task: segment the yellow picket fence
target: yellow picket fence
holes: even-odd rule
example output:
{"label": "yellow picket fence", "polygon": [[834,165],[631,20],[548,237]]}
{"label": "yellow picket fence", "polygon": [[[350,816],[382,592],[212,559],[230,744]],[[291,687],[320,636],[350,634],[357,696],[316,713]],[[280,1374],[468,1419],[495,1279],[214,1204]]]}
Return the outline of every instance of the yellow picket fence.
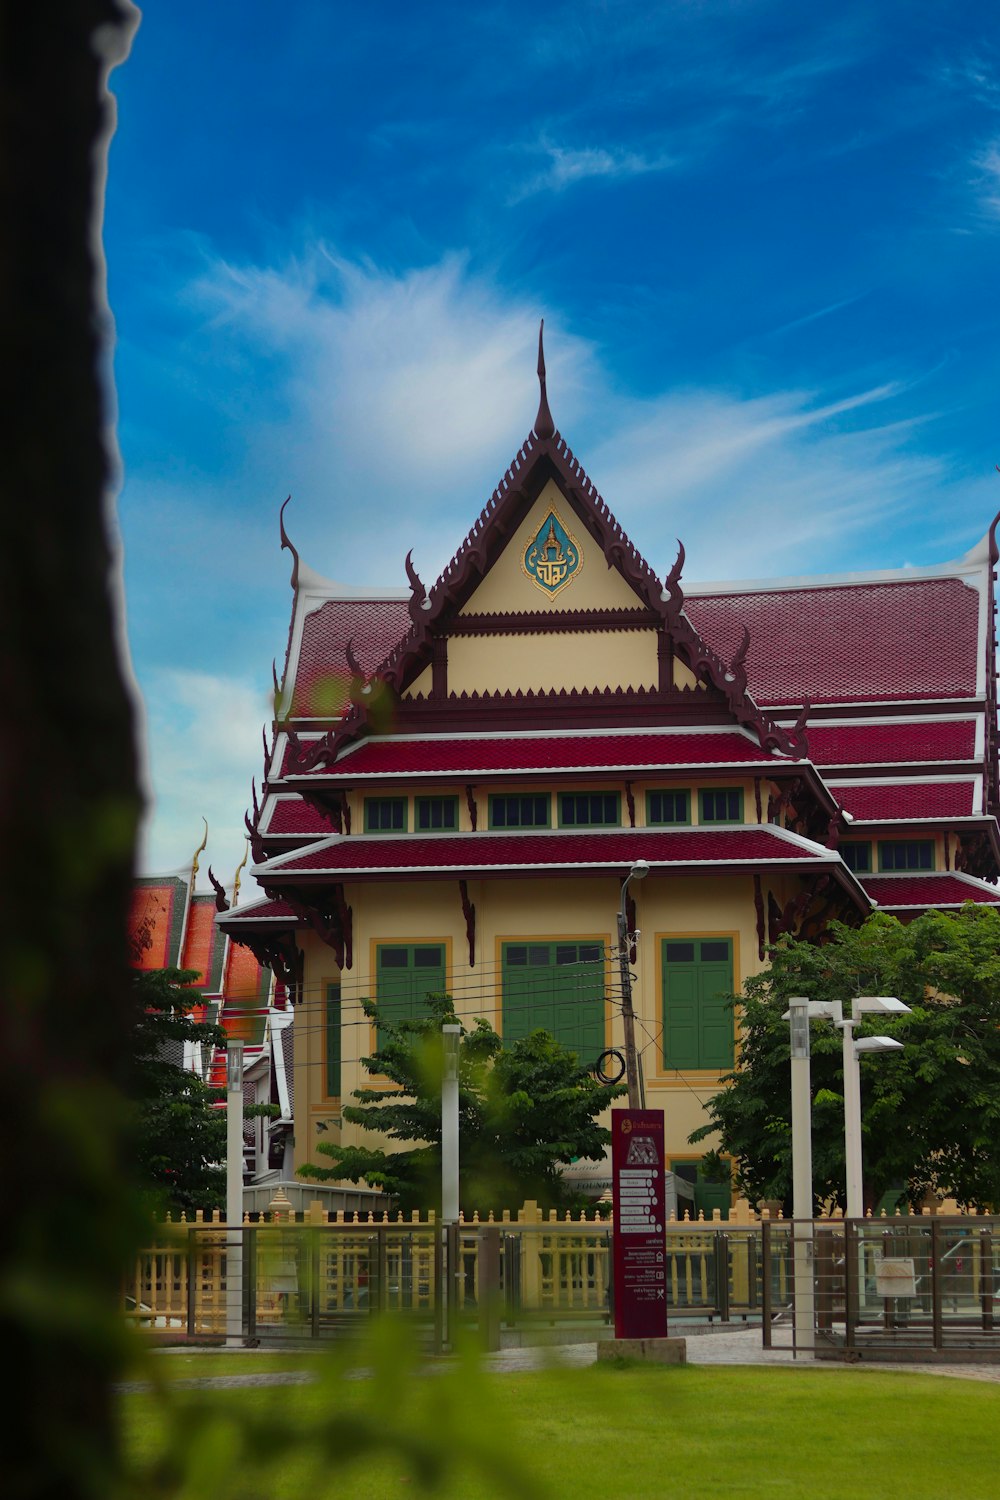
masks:
{"label": "yellow picket fence", "polygon": [[[361,1317],[380,1310],[432,1320],[438,1301],[443,1236],[434,1216],[327,1213],[316,1205],[299,1217],[280,1214],[239,1226],[245,1332],[261,1338],[280,1331],[320,1337],[345,1330]],[[611,1225],[606,1220],[543,1211],[529,1201],[517,1214],[460,1221],[454,1243],[454,1295],[460,1313],[473,1317],[492,1298],[508,1326],[527,1321],[608,1323],[613,1318]],[[137,1256],[125,1290],[125,1314],[137,1327],[162,1336],[217,1339],[226,1332],[226,1274],[233,1229],[218,1215],[163,1223],[155,1243]],[[712,1221],[669,1221],[665,1239],[669,1307],[677,1314],[726,1317],[753,1313],[760,1305],[757,1221],[722,1222],[717,1214]]]}

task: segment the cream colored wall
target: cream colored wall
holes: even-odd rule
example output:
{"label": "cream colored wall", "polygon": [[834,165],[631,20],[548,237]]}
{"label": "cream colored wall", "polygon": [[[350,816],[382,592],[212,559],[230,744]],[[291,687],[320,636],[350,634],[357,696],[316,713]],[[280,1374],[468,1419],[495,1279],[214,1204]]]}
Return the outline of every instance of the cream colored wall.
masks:
{"label": "cream colored wall", "polygon": [[[601,548],[592,538],[554,481],[550,480],[499,558],[460,613],[466,615],[509,611],[566,610],[605,608],[636,608],[637,595],[614,568],[609,569]],[[563,525],[579,548],[582,564],[570,582],[552,597],[522,571],[521,561],[551,509],[555,509]]]}
{"label": "cream colored wall", "polygon": [[428,696],[432,688],[433,667],[428,665],[419,675],[410,686],[403,692],[402,697],[408,699],[420,696]]}
{"label": "cream colored wall", "polygon": [[[471,968],[457,880],[348,885],[345,895],[353,910],[354,967],[342,975],[343,1089],[345,1101],[353,1089],[371,1081],[359,1063],[375,1043],[368,1024],[360,1025],[359,997],[374,995],[375,944],[388,941],[437,941],[446,947],[447,980],[461,1018],[468,1024],[480,1014],[501,1029],[500,944],[508,939],[596,940],[608,951],[608,994],[618,993],[617,965],[611,956],[620,894],[619,878],[610,874],[585,878],[469,881],[467,894],[476,907],[476,966]],[[660,1035],[660,939],[667,936],[714,935],[733,939],[735,986],[760,969],[751,876],[676,877],[653,873],[634,889],[641,940],[635,966],[634,1006],[637,1020],[637,1044],[644,1052],[648,1106],[665,1109],[668,1153],[689,1156],[688,1133],[704,1120],[702,1105],[718,1088],[718,1075],[698,1072],[679,1077],[663,1070],[655,1040]],[[332,952],[311,935],[302,942],[306,957],[307,1024],[296,1028],[296,1166],[313,1156],[319,1139],[375,1145],[374,1136],[347,1125],[340,1136],[332,1123],[324,1136],[316,1133],[316,1121],[335,1121],[337,1111],[323,1095],[325,1040],[322,984],[337,975]],[[609,1001],[606,1016],[606,1045],[623,1046],[621,1017]]]}
{"label": "cream colored wall", "polygon": [[613,688],[655,689],[658,679],[656,633],[647,629],[605,632],[534,634],[529,636],[451,637],[448,644],[448,692],[540,690],[581,690]]}

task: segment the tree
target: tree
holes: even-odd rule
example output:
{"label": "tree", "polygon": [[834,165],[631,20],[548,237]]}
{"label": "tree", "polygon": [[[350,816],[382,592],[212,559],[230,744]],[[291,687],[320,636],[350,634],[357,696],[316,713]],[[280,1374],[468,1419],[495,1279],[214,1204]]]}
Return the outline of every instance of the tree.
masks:
{"label": "tree", "polygon": [[[720,1169],[724,1154],[734,1158],[737,1188],[751,1201],[791,1199],[789,1024],[781,1019],[791,995],[841,1002],[846,1010],[855,994],[894,994],[911,1008],[911,1015],[878,1018],[878,1030],[904,1043],[903,1052],[861,1059],[864,1174],[867,1207],[877,1203],[884,1193],[900,1186],[914,1206],[930,1193],[980,1208],[1000,1205],[1000,913],[993,907],[969,903],[956,915],[930,911],[906,925],[885,914],[873,914],[858,931],[834,923],[823,947],[784,938],[772,952],[770,970],[748,981],[736,1003],[741,1009],[741,1055],[722,1092],[708,1102],[711,1123],[692,1133],[691,1142],[703,1141],[718,1131],[718,1146],[710,1157]],[[827,1022],[811,1027],[814,1185],[817,1202],[844,1204],[843,1086],[840,1033]]]}
{"label": "tree", "polygon": [[217,1107],[225,1098],[220,1090],[211,1088],[199,1075],[177,1064],[183,1043],[194,1043],[209,1048],[226,1045],[226,1032],[220,1027],[195,1020],[189,1013],[200,997],[187,986],[198,976],[191,972],[167,969],[137,972],[134,979],[137,1007],[133,1036],[132,1066],[127,1092],[133,1107],[133,1159],[139,1190],[156,1209],[189,1212],[219,1208],[225,1204],[227,1135],[225,1110]]}
{"label": "tree", "polygon": [[[571,1206],[575,1201],[558,1168],[578,1158],[601,1159],[611,1136],[595,1119],[625,1089],[596,1082],[573,1053],[541,1029],[505,1048],[497,1032],[480,1018],[459,1039],[460,1202],[464,1212],[515,1209],[528,1197],[547,1207]],[[301,1175],[320,1180],[366,1181],[397,1198],[403,1210],[440,1205],[441,1135],[442,1024],[458,1022],[451,996],[427,996],[425,1015],[405,1021],[380,1017],[375,1003],[364,1002],[365,1012],[379,1027],[377,1050],[362,1062],[369,1073],[387,1080],[389,1086],[355,1090],[357,1104],[344,1107],[344,1119],[366,1130],[380,1132],[403,1147],[396,1151],[323,1142],[316,1148],[335,1162],[332,1168],[310,1163],[299,1169]]]}

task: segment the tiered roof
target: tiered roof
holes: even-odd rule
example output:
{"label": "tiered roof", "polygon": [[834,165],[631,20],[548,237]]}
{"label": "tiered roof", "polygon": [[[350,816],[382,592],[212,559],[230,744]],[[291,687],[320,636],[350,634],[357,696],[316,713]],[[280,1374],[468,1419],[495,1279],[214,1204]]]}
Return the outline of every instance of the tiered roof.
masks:
{"label": "tiered roof", "polygon": [[[292,931],[304,918],[295,884],[420,874],[627,865],[644,836],[643,856],[679,868],[796,861],[839,871],[838,881],[861,903],[862,891],[832,848],[767,827],[732,831],[616,830],[614,834],[551,833],[351,837],[342,820],[347,788],[501,776],[525,779],[738,770],[803,787],[817,815],[839,817],[841,837],[936,825],[983,832],[972,859],[977,874],[996,875],[1000,862],[993,587],[997,553],[994,529],[966,558],[939,568],[682,588],[683,548],[662,580],[629,540],[550,418],[540,349],[541,400],[535,426],[449,564],[429,589],[406,557],[409,590],[369,591],[333,585],[302,566],[282,526],[282,544],[293,553],[294,607],[273,743],[250,825],[258,872],[269,891],[290,901],[261,903],[222,920],[228,931]],[[412,686],[438,663],[434,642],[453,633],[577,629],[586,610],[469,617],[466,607],[548,481],[555,481],[575,519],[630,588],[635,607],[591,612],[591,629],[653,629],[695,676],[698,692],[615,688],[599,692],[449,694]],[[863,877],[865,889],[932,895],[990,891],[966,871],[938,877]],[[396,729],[385,733],[387,704]]]}

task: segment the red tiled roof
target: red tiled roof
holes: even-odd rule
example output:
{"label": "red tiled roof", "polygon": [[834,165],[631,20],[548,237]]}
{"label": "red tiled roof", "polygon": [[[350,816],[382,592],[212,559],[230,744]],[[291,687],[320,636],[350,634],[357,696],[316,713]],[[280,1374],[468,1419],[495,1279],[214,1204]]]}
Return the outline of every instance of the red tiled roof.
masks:
{"label": "red tiled roof", "polygon": [[882,876],[860,876],[861,881],[866,891],[881,909],[894,910],[961,906],[968,900],[988,904],[1000,904],[1000,889],[960,873],[916,873]]}
{"label": "red tiled roof", "polygon": [[290,714],[296,718],[336,718],[346,705],[351,674],[346,661],[346,644],[352,640],[355,655],[366,672],[373,671],[407,632],[410,626],[407,599],[333,599],[305,617]]}
{"label": "red tiled roof", "polygon": [[741,643],[744,624],[751,634],[746,666],[750,693],[761,706],[799,703],[807,696],[813,703],[950,699],[975,695],[979,649],[978,637],[979,595],[959,578],[934,578],[835,585],[728,594],[686,595],[684,612],[724,660],[730,660]]}
{"label": "red tiled roof", "polygon": [[298,797],[275,798],[262,819],[259,831],[265,836],[301,835],[326,836],[335,831],[335,824],[313,805]]}
{"label": "red tiled roof", "polygon": [[895,783],[888,785],[870,785],[862,783],[831,784],[830,789],[848,812],[858,821],[878,821],[967,817],[973,814],[973,786],[972,781]]}
{"label": "red tiled roof", "polygon": [[975,756],[975,720],[965,719],[921,722],[917,723],[905,721],[875,724],[854,723],[834,725],[819,723],[807,727],[810,758],[821,768],[844,765],[907,764],[973,760]]}
{"label": "red tiled roof", "polygon": [[290,921],[295,924],[298,919],[289,904],[280,900],[267,900],[226,912],[218,919],[219,925],[224,926],[227,930],[238,924],[249,927],[258,922],[267,922],[274,923],[280,920]]}
{"label": "red tiled roof", "polygon": [[267,866],[267,883],[302,874],[354,874],[390,871],[495,870],[541,867],[570,868],[623,867],[642,857],[654,866],[801,862],[816,865],[834,857],[814,844],[788,836],[770,825],[713,829],[653,830],[644,829],[578,833],[561,831],[413,836],[341,836],[291,857],[282,857]]}
{"label": "red tiled roof", "polygon": [[403,739],[362,742],[322,775],[348,780],[368,776],[436,774],[462,776],[501,772],[624,769],[657,769],[661,767],[775,763],[780,757],[771,757],[747,736],[735,731],[715,734],[590,734],[517,737],[509,735],[468,739],[440,736],[423,739]]}

